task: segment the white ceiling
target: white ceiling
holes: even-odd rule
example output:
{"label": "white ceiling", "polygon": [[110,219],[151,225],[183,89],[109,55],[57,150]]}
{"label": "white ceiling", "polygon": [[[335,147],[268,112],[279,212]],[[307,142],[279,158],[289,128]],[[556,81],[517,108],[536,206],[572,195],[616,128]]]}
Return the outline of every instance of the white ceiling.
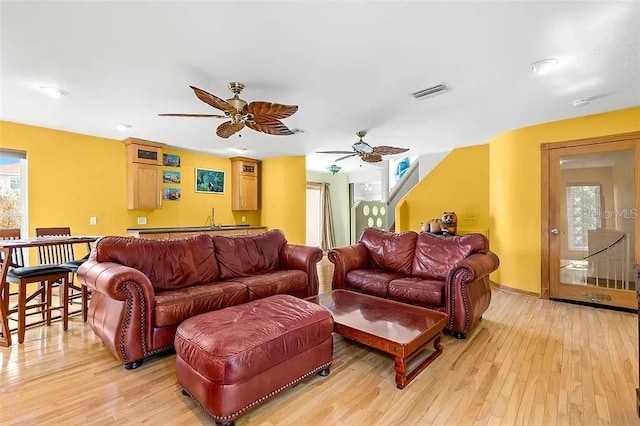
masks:
{"label": "white ceiling", "polygon": [[[370,131],[364,140],[374,146],[383,144],[410,148],[410,155],[426,154],[487,142],[492,136],[518,127],[640,105],[640,2],[499,2],[269,1],[197,2],[191,1],[121,2],[1,1],[0,6],[0,119],[118,139],[132,136],[226,157],[237,155],[229,147],[248,147],[243,155],[260,159],[284,155],[308,155],[307,168],[321,172],[340,155],[313,154],[317,150],[348,150],[362,128]],[[298,113],[282,121],[289,127],[306,130],[291,136],[269,136],[247,129],[225,141],[215,135],[219,119],[157,117],[158,112],[218,113],[195,97],[188,85],[195,85],[224,99],[231,95],[226,86],[232,80],[247,84],[241,98],[299,105]],[[541,77],[530,72],[532,62],[551,56],[560,60],[555,72]],[[452,88],[451,92],[418,101],[409,94],[443,82]],[[67,90],[70,95],[54,101],[35,88],[50,84]],[[356,158],[339,162],[344,171],[358,170],[361,162]],[[114,128],[119,122],[134,125],[127,135]],[[576,99],[592,99],[590,104],[576,109],[572,104]]]}

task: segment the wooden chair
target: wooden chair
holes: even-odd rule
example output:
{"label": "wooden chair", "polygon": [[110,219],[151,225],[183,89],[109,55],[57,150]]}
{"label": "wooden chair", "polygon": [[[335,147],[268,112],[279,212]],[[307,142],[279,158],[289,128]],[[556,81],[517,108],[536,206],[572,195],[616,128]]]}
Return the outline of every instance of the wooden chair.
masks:
{"label": "wooden chair", "polygon": [[[7,274],[6,283],[2,283],[3,303],[8,319],[12,314],[17,314],[17,321],[18,343],[24,342],[28,316],[36,314],[44,315],[42,320],[28,324],[30,326],[44,323],[51,325],[52,311],[62,309],[63,330],[68,329],[68,269],[53,265],[24,266],[24,257],[22,249],[13,249],[10,259],[1,258],[1,262],[10,262],[10,268]],[[60,301],[60,306],[53,307],[52,288],[56,282],[61,282]],[[20,230],[0,230],[0,239],[20,239]],[[19,287],[17,293],[12,294],[10,290],[10,284],[15,284]],[[12,306],[9,299],[17,294],[17,304]],[[37,284],[36,290],[31,291],[31,284]]]}
{"label": "wooden chair", "polygon": [[[90,293],[88,289],[80,284],[75,284],[74,276],[78,268],[88,257],[92,247],[87,243],[87,249],[89,253],[82,259],[76,260],[72,244],[61,244],[59,245],[51,245],[38,248],[38,256],[40,264],[56,264],[68,270],[69,272],[68,285],[71,292],[69,296],[69,303],[73,303],[79,299],[81,304],[81,311],[69,312],[69,316],[81,312],[84,322],[87,322],[88,312],[88,304]],[[57,227],[53,228],[36,228],[36,237],[71,236],[71,232],[69,227]]]}

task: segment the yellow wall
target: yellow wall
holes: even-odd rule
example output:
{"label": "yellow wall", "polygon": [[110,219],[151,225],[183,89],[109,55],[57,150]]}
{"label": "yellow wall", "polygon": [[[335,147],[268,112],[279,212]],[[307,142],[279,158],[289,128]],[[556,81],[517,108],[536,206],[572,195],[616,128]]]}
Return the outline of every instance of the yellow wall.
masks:
{"label": "yellow wall", "polygon": [[261,223],[271,229],[277,228],[283,230],[289,243],[305,245],[306,241],[306,160],[304,156],[293,156],[266,159],[262,163],[261,174],[262,178],[261,189],[262,196],[261,207]]}
{"label": "yellow wall", "polygon": [[543,124],[511,131],[497,136],[489,141],[490,172],[489,177],[490,192],[489,196],[491,249],[501,258],[501,266],[492,276],[493,280],[504,285],[531,292],[539,293],[541,285],[541,165],[540,144],[601,136],[636,131],[640,131],[640,107]]}
{"label": "yellow wall", "polygon": [[[440,218],[445,211],[455,211],[458,216],[458,228],[462,233],[471,231],[486,232],[489,228],[489,145],[485,144],[463,148],[453,150],[399,202],[396,208],[396,231],[415,230],[420,231],[420,223],[435,218]],[[476,213],[478,220],[467,220],[464,214]]]}
{"label": "yellow wall", "polygon": [[[127,210],[125,145],[120,141],[7,122],[0,122],[0,147],[27,152],[28,166],[29,216],[28,221],[29,235],[33,236],[35,227],[70,226],[74,234],[107,235],[126,235],[126,228],[143,227],[197,226],[208,225],[211,208],[215,208],[216,223],[229,224],[240,223],[242,214],[246,216],[249,224],[260,225],[260,212],[245,212],[235,213],[231,211],[231,186],[230,161],[225,158],[168,148],[163,152],[181,155],[181,168],[166,168],[182,172],[182,183],[176,186],[181,188],[182,199],[178,201],[164,201],[162,210]],[[204,194],[194,192],[195,167],[226,171],[225,194]],[[146,216],[149,220],[146,226],[137,225],[137,216]],[[97,216],[97,225],[89,226],[89,216]],[[300,180],[304,186],[304,177]]]}

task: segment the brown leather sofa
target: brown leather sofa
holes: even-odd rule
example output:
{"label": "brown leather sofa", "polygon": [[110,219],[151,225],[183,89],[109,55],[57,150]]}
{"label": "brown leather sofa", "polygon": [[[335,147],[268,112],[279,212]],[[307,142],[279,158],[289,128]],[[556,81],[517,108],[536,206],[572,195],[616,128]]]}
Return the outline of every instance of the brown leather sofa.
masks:
{"label": "brown leather sofa", "polygon": [[488,275],[499,267],[499,258],[490,251],[487,238],[481,234],[472,234],[461,236],[444,236],[410,231],[399,233],[388,232],[368,227],[363,232],[360,242],[354,245],[336,248],[328,252],[328,258],[335,266],[332,285],[333,289],[346,289],[445,312],[448,316],[446,330],[457,338],[464,338],[477,323],[490,304],[491,294]]}
{"label": "brown leather sofa", "polygon": [[199,235],[180,239],[156,240],[109,236],[101,239],[97,242],[89,258],[78,270],[78,280],[92,290],[88,320],[94,332],[112,352],[129,369],[139,367],[145,358],[172,348],[177,327],[182,321],[193,316],[277,294],[288,294],[302,298],[318,294],[317,262],[323,257],[319,248],[288,244],[282,231],[272,230],[261,234],[225,237],[221,236]]}

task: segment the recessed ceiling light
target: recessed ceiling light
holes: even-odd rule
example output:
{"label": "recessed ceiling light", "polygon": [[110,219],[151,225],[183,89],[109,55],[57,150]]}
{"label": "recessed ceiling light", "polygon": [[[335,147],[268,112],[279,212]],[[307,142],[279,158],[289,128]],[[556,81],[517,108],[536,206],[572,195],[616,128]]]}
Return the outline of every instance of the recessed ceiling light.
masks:
{"label": "recessed ceiling light", "polygon": [[62,97],[68,95],[68,92],[62,89],[56,87],[50,86],[40,86],[39,89],[40,90],[47,94],[51,97],[57,99]]}
{"label": "recessed ceiling light", "polygon": [[531,66],[531,71],[535,74],[539,75],[543,75],[548,73],[554,69],[558,65],[558,60],[554,58],[547,58],[534,62]]}
{"label": "recessed ceiling light", "polygon": [[590,103],[590,100],[586,99],[581,99],[573,101],[573,106],[575,107],[579,107],[587,105]]}
{"label": "recessed ceiling light", "polygon": [[130,130],[133,126],[129,124],[117,124],[116,126],[117,130],[121,131],[122,132],[126,132]]}
{"label": "recessed ceiling light", "polygon": [[235,147],[233,148],[229,148],[233,151],[239,153],[243,153],[249,150],[245,147]]}

